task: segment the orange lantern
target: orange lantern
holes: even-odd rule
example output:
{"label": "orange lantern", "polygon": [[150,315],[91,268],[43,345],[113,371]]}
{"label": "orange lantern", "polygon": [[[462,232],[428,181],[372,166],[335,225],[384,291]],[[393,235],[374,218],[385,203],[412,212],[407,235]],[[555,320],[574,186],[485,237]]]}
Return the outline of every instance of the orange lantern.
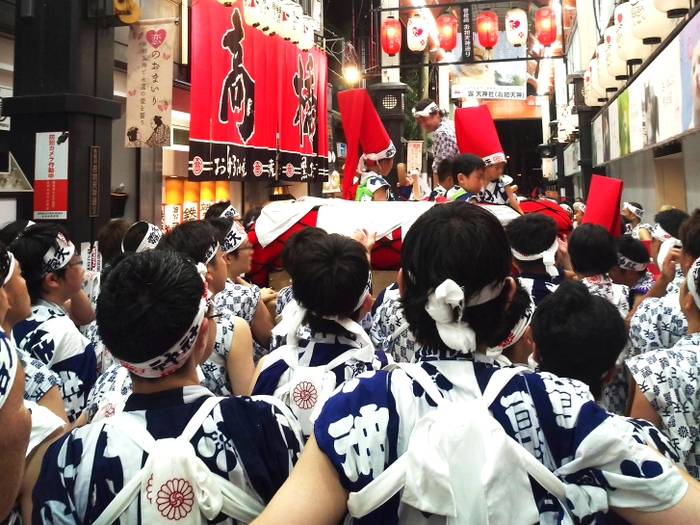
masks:
{"label": "orange lantern", "polygon": [[402,27],[400,21],[390,15],[382,24],[381,29],[381,43],[383,51],[392,57],[399,53],[401,48],[402,32]]}
{"label": "orange lantern", "polygon": [[492,49],[497,44],[499,35],[498,15],[492,11],[484,11],[477,16],[477,29],[478,39],[481,46],[488,50]]}
{"label": "orange lantern", "polygon": [[183,222],[199,219],[200,184],[201,183],[197,182],[184,181],[184,197],[182,217],[183,217]]}
{"label": "orange lantern", "polygon": [[200,219],[204,219],[207,209],[216,202],[216,181],[204,181],[200,183],[200,203],[199,207],[200,211]]}
{"label": "orange lantern", "polygon": [[556,12],[552,9],[548,7],[543,7],[536,12],[535,19],[536,39],[544,46],[548,46],[555,42],[557,37]]}
{"label": "orange lantern", "polygon": [[438,39],[440,47],[441,48],[446,51],[451,51],[456,47],[457,43],[458,24],[456,19],[451,13],[446,13],[440,16],[439,16],[436,22],[438,30]]}
{"label": "orange lantern", "polygon": [[226,201],[230,201],[230,182],[227,180],[217,180],[215,183],[215,191],[216,201],[219,202]]}

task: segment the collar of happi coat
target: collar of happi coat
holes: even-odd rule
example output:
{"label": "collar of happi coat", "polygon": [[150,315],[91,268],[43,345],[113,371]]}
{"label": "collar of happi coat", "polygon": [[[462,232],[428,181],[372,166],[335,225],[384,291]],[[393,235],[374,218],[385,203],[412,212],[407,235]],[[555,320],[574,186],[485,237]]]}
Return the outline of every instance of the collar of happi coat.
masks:
{"label": "collar of happi coat", "polygon": [[192,385],[148,394],[132,393],[127,400],[123,411],[138,411],[159,409],[192,404],[203,398],[214,396],[207,388],[197,385]]}
{"label": "collar of happi coat", "polygon": [[418,349],[415,353],[413,358],[413,362],[448,361],[463,361],[482,362],[490,364],[497,364],[495,360],[479,352],[472,352],[466,353],[454,350],[442,345],[440,346],[425,346]]}
{"label": "collar of happi coat", "polygon": [[34,306],[35,307],[43,307],[53,311],[59,315],[68,315],[67,310],[63,306],[51,301],[47,300],[43,298],[39,298]]}
{"label": "collar of happi coat", "polygon": [[678,340],[674,346],[675,348],[682,349],[682,347],[693,346],[700,346],[700,332],[695,332],[693,333],[687,334],[683,336]]}

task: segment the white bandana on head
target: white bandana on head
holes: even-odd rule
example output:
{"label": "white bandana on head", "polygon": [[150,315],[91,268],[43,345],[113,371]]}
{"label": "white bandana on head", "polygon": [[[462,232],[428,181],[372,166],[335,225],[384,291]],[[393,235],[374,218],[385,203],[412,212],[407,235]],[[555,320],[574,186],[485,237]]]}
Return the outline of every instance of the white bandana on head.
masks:
{"label": "white bandana on head", "polygon": [[201,262],[196,268],[203,281],[203,294],[198,306],[198,310],[190,326],[178,340],[176,344],[161,355],[141,363],[130,363],[119,359],[120,364],[128,370],[138,376],[151,379],[164,377],[173,373],[183,366],[190,356],[203,326],[203,322],[210,300],[210,296],[207,284],[202,272],[206,275],[206,267],[200,266]]}
{"label": "white bandana on head", "polygon": [[7,273],[4,277],[3,281],[0,284],[0,288],[8,284],[11,279],[13,275],[16,264],[15,258],[10,250],[6,251],[7,263]]}
{"label": "white bandana on head", "polygon": [[358,163],[358,171],[361,173],[366,172],[368,169],[366,163],[367,160],[371,161],[376,163],[381,160],[393,158],[396,154],[396,149],[392,141],[390,141],[389,145],[386,149],[376,153],[366,153],[361,156]]}
{"label": "white bandana on head", "polygon": [[205,264],[209,264],[214,258],[217,253],[217,252],[220,247],[219,241],[215,241],[207,250],[205,253],[204,258],[204,262]]}
{"label": "white bandana on head", "polygon": [[698,291],[697,284],[698,276],[700,273],[700,257],[694,261],[694,262],[688,272],[687,277],[687,287],[693,298],[697,308],[700,309],[700,294]]}
{"label": "white bandana on head", "polygon": [[[138,224],[143,223],[147,224],[148,228],[143,238],[134,253],[141,253],[155,249],[163,234],[161,230],[156,226],[150,223],[143,221],[139,221],[130,226],[125,235],[125,237],[129,230]],[[122,238],[121,249],[125,253],[124,242]]]}
{"label": "white bandana on head", "polygon": [[428,117],[434,113],[440,111],[438,106],[435,102],[431,102],[427,107],[419,111],[414,108],[412,111],[414,117]]}
{"label": "white bandana on head", "polygon": [[225,237],[222,246],[221,244],[222,252],[226,254],[234,252],[247,240],[247,233],[241,224],[237,221],[233,221],[232,227]]}
{"label": "white bandana on head", "polygon": [[646,270],[648,266],[648,263],[639,263],[634,261],[619,253],[617,255],[617,263],[618,267],[625,270],[642,271]]}
{"label": "white bandana on head", "polygon": [[[483,304],[499,296],[505,284],[505,281],[487,286],[473,296],[467,301],[464,294],[464,289],[451,279],[447,279],[434,290],[428,297],[425,310],[435,322],[440,338],[449,348],[464,353],[470,353],[476,351],[476,334],[469,324],[462,319],[464,308]],[[454,320],[454,308],[458,309],[458,321]]]}
{"label": "white bandana on head", "polygon": [[10,394],[18,369],[18,357],[5,332],[0,327],[0,409],[2,408]]}
{"label": "white bandana on head", "polygon": [[525,311],[504,341],[493,347],[487,348],[487,356],[494,358],[499,357],[502,353],[505,350],[518,342],[521,338],[530,324],[535,310],[535,306],[531,297],[529,303]]}
{"label": "white bandana on head", "polygon": [[541,253],[535,254],[523,254],[512,248],[511,249],[513,255],[517,260],[524,261],[534,261],[542,259],[548,274],[552,277],[558,277],[559,273],[556,267],[556,257],[559,247],[558,239],[555,238],[554,242],[548,249]]}
{"label": "white bandana on head", "polygon": [[628,202],[624,202],[623,205],[623,209],[626,209],[633,213],[634,215],[640,219],[641,219],[644,213],[644,210],[633,205]]}
{"label": "white bandana on head", "polygon": [[220,218],[230,218],[232,219],[238,216],[240,216],[240,214],[236,208],[231,205],[230,205],[221,213]]}
{"label": "white bandana on head", "polygon": [[65,236],[61,233],[58,233],[56,240],[54,243],[43,256],[44,267],[43,268],[44,274],[46,274],[65,268],[75,253],[75,247],[71,241],[67,240]]}
{"label": "white bandana on head", "polygon": [[653,227],[651,232],[651,236],[662,242],[675,238],[673,236],[664,230],[662,226],[657,222]]}

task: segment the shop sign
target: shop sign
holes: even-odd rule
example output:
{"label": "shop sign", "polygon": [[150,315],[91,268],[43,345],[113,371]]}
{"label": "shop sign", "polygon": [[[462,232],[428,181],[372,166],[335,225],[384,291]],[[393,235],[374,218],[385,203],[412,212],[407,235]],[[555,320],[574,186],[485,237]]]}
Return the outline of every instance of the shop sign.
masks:
{"label": "shop sign", "polygon": [[408,174],[415,172],[422,173],[423,157],[423,141],[409,141],[407,144],[406,169]]}
{"label": "shop sign", "polygon": [[34,210],[33,219],[38,220],[56,220],[67,219],[68,195],[69,131],[36,133],[35,160]]}
{"label": "shop sign", "polygon": [[472,10],[471,5],[468,4],[461,7],[461,24],[462,46],[462,61],[470,63],[474,61],[473,50],[472,18]]}
{"label": "shop sign", "polygon": [[100,146],[90,146],[90,163],[89,186],[90,201],[89,208],[89,217],[99,217],[99,175],[100,153]]}
{"label": "shop sign", "polygon": [[563,152],[564,160],[564,172],[565,176],[573,176],[581,171],[579,164],[580,156],[580,142],[576,141],[565,148]]}

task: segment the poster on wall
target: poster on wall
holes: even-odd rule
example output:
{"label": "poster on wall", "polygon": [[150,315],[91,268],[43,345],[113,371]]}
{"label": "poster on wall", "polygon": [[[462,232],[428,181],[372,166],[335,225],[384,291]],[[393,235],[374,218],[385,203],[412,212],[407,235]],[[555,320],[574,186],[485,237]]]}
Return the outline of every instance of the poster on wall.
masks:
{"label": "poster on wall", "polygon": [[608,107],[606,113],[608,117],[609,128],[608,139],[608,154],[605,160],[612,160],[620,157],[619,128],[618,101],[616,98]]}
{"label": "poster on wall", "polygon": [[630,153],[629,116],[629,95],[627,91],[624,91],[617,99],[618,126],[619,148],[619,156],[624,156]]}
{"label": "poster on wall", "polygon": [[[192,69],[189,179],[193,181],[216,180],[273,180],[279,175],[289,180],[313,180],[317,176],[327,174],[328,143],[327,112],[327,56],[317,48],[307,52],[300,51],[296,45],[278,35],[270,36],[245,22],[243,0],[224,5],[214,0],[202,0],[192,4]],[[278,134],[281,159],[277,165]]]}
{"label": "poster on wall", "polygon": [[173,79],[173,52],[176,33],[176,27],[174,18],[139,21],[131,25],[128,39],[126,126],[125,147],[133,148],[152,147],[163,147],[171,145],[171,122]]}
{"label": "poster on wall", "polygon": [[67,219],[68,195],[69,131],[64,131],[36,133],[35,162],[34,204],[33,219],[38,220],[56,220]]}
{"label": "poster on wall", "polygon": [[681,113],[682,99],[679,45],[674,41],[661,52],[652,65],[655,66],[652,72],[655,83],[658,87],[659,123],[658,141],[666,140],[682,133],[682,122]]}
{"label": "poster on wall", "polygon": [[682,117],[682,132],[700,126],[700,15],[691,19],[678,36],[680,60],[680,77],[682,101],[681,113]]}
{"label": "poster on wall", "polygon": [[603,130],[603,119],[601,115],[592,123],[593,141],[593,146],[592,150],[594,155],[593,166],[601,164],[605,161],[605,146]]}
{"label": "poster on wall", "polygon": [[628,123],[629,151],[634,152],[640,150],[644,147],[644,109],[643,104],[644,100],[642,84],[639,82],[635,82],[627,89]]}

